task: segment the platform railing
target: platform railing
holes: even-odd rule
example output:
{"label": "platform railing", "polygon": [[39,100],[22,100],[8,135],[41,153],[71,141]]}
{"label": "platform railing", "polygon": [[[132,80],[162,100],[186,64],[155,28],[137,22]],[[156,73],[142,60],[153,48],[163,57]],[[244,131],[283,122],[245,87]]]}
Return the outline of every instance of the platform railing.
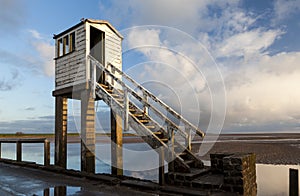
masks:
{"label": "platform railing", "polygon": [[50,141],[45,138],[15,138],[9,139],[3,138],[5,139],[0,139],[0,160],[1,158],[1,151],[2,153],[1,144],[4,143],[15,143],[16,145],[16,160],[17,162],[21,162],[22,160],[22,144],[25,143],[44,143],[44,165],[46,166],[50,165]]}

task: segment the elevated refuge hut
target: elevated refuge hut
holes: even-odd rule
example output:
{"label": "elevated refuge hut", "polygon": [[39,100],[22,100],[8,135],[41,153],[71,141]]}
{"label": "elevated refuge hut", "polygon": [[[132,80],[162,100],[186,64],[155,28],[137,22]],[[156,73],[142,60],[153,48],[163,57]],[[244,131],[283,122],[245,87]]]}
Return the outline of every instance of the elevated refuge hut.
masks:
{"label": "elevated refuge hut", "polygon": [[[82,19],[78,24],[54,36],[56,45],[55,68],[55,89],[53,93],[55,100],[55,165],[66,168],[67,162],[67,129],[68,99],[77,99],[81,101],[81,170],[90,173],[95,173],[95,101],[102,100],[111,108],[111,154],[112,174],[123,175],[122,140],[123,124],[124,130],[133,129],[159,156],[159,184],[164,184],[166,176],[168,184],[183,185],[190,187],[223,187],[227,190],[252,195],[256,194],[256,188],[255,177],[255,156],[247,154],[243,155],[231,155],[217,154],[212,156],[212,171],[205,168],[203,163],[192,151],[191,141],[196,134],[203,138],[204,134],[199,128],[192,124],[170,107],[122,71],[122,49],[121,45],[123,37],[109,22],[101,20]],[[213,178],[211,185],[207,181],[207,176],[204,175],[210,172],[217,172],[222,176],[218,185]],[[168,164],[168,172],[166,175],[164,170],[165,160]]]}
{"label": "elevated refuge hut", "polygon": [[[82,19],[78,24],[54,36],[55,42],[55,89],[53,93],[55,100],[55,165],[66,168],[67,162],[67,110],[68,112],[67,99],[76,99],[81,100],[81,171],[95,172],[95,114],[94,101],[100,98],[94,94],[95,87],[90,84],[92,80],[94,85],[99,82],[103,84],[111,78],[105,76],[99,68],[91,65],[88,56],[90,55],[103,65],[113,64],[117,69],[122,70],[122,36],[109,22],[102,20]],[[113,120],[115,121],[114,115],[112,115]]]}
{"label": "elevated refuge hut", "polygon": [[[122,48],[121,44],[123,37],[109,22],[102,20],[82,19],[80,23],[66,30],[59,34],[54,36],[56,46],[55,59],[55,90],[53,96],[64,95],[68,93],[72,93],[74,85],[82,85],[85,87],[91,79],[91,68],[87,58],[89,54],[91,55],[103,65],[110,63],[122,71]],[[104,79],[97,75],[97,79]]]}
{"label": "elevated refuge hut", "polygon": [[[204,133],[197,127],[192,124],[170,107],[122,71],[122,55],[121,44],[123,37],[109,22],[101,20],[82,19],[80,23],[55,36],[54,37],[56,45],[55,68],[55,89],[53,93],[55,100],[55,165],[66,168],[67,158],[67,99],[77,99],[81,101],[81,170],[87,172],[95,173],[95,101],[102,100],[111,108],[111,152],[112,174],[123,175],[122,142],[122,124],[125,130],[132,129],[154,150],[159,154],[159,182],[163,185],[165,176],[164,169],[165,161],[168,161],[168,178],[171,183],[186,176],[195,177],[203,172],[204,166],[202,161],[194,155],[191,149],[191,144],[192,136],[197,134],[203,137]],[[176,179],[172,178],[177,175]]]}

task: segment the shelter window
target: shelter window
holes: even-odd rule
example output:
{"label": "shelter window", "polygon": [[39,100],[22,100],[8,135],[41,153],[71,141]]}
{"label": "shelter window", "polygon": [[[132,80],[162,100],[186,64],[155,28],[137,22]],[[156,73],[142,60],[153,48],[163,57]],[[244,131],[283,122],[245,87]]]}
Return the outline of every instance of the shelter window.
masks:
{"label": "shelter window", "polygon": [[57,54],[58,56],[62,56],[63,54],[63,43],[62,39],[59,39],[58,42],[58,50]]}
{"label": "shelter window", "polygon": [[63,53],[64,55],[69,53],[70,46],[69,45],[69,39],[68,38],[69,36],[68,35],[64,37],[63,40]]}
{"label": "shelter window", "polygon": [[69,51],[71,52],[75,50],[75,32],[74,32],[70,34],[70,47]]}
{"label": "shelter window", "polygon": [[65,55],[75,50],[75,32],[73,32],[69,34],[58,40],[57,51],[57,56],[60,57]]}

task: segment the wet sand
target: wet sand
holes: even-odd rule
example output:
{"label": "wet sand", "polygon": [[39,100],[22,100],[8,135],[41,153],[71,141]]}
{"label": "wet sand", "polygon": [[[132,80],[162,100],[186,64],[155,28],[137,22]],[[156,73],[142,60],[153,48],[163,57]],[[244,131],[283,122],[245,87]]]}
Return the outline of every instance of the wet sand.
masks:
{"label": "wet sand", "polygon": [[[272,164],[300,164],[300,134],[295,133],[291,134],[244,134],[246,135],[233,134],[221,135],[218,140],[210,151],[205,156],[199,157],[204,160],[209,160],[209,154],[219,152],[226,152],[230,153],[239,152],[252,152],[256,154],[257,158],[257,163]],[[196,153],[199,149],[200,144],[199,143],[193,145],[194,150]]]}

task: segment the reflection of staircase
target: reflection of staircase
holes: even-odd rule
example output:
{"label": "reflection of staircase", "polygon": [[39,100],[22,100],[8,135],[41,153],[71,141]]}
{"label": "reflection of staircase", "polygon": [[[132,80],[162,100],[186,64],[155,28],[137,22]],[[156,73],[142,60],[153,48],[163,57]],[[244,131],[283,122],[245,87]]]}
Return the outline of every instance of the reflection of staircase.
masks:
{"label": "reflection of staircase", "polygon": [[[158,152],[164,151],[165,159],[169,164],[169,175],[182,175],[183,178],[194,178],[206,171],[201,160],[196,157],[191,151],[191,138],[193,134],[197,134],[203,137],[204,133],[185,119],[180,115],[144,88],[123,72],[109,63],[108,68],[103,67],[98,61],[91,56],[89,56],[92,70],[96,70],[96,67],[100,68],[105,74],[108,79],[105,84],[97,84],[94,77],[92,83],[94,86],[95,94],[111,107],[114,112],[122,117],[124,121],[124,127],[127,131],[129,126],[136,131],[139,136],[154,149]],[[163,112],[169,114],[167,115],[163,114]],[[172,116],[171,118],[166,116]]]}

